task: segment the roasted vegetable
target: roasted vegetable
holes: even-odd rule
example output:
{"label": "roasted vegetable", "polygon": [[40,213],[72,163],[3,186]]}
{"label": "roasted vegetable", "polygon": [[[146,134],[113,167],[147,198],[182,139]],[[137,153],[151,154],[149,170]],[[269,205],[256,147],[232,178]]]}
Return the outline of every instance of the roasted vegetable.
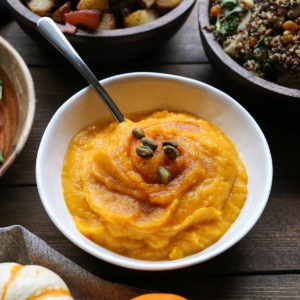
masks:
{"label": "roasted vegetable", "polygon": [[99,27],[101,16],[100,12],[95,10],[82,10],[80,11],[74,11],[67,13],[64,15],[65,19],[65,22],[75,26],[79,26],[88,30],[93,31],[94,31]]}
{"label": "roasted vegetable", "polygon": [[102,17],[101,23],[100,24],[99,29],[104,30],[109,30],[116,29],[117,27],[116,19],[115,19],[114,15],[109,13],[105,13]]}
{"label": "roasted vegetable", "polygon": [[[103,30],[110,30],[136,26],[151,22],[175,7],[183,0],[21,0],[26,4],[31,11],[41,16],[51,16],[54,21],[58,23],[65,24],[64,32],[71,34],[76,32],[77,29],[86,29],[90,31]],[[236,1],[234,0],[222,0],[225,1]],[[245,1],[253,1],[251,0],[242,0]]]}
{"label": "roasted vegetable", "polygon": [[95,10],[108,11],[109,7],[109,1],[107,0],[80,0],[77,6],[77,9],[80,10]]}
{"label": "roasted vegetable", "polygon": [[156,0],[155,3],[156,8],[162,11],[168,11],[173,9],[180,4],[182,0]]}
{"label": "roasted vegetable", "polygon": [[55,6],[55,2],[51,0],[31,0],[28,2],[28,6],[30,10],[40,16],[45,16],[50,14],[52,10]]}
{"label": "roasted vegetable", "polygon": [[219,4],[215,4],[217,5],[212,6],[210,10],[210,16],[214,19],[215,19],[223,12],[221,6]]}
{"label": "roasted vegetable", "polygon": [[124,22],[124,26],[127,27],[132,27],[142,25],[150,22],[158,18],[159,16],[157,12],[153,10],[138,10],[125,17]]}
{"label": "roasted vegetable", "polygon": [[60,23],[64,23],[64,14],[70,12],[71,10],[71,3],[72,2],[68,1],[57,9],[51,16],[54,21]]}

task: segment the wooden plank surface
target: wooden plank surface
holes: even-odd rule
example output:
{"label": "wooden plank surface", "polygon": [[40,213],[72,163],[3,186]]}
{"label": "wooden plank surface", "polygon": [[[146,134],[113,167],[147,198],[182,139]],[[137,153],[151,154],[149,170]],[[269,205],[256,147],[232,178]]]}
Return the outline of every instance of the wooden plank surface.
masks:
{"label": "wooden plank surface", "polygon": [[[192,277],[206,274],[224,274],[228,275],[243,274],[298,272],[300,271],[300,197],[300,187],[298,178],[292,179],[275,179],[270,199],[264,214],[255,227],[243,240],[227,252],[208,262],[192,267],[181,270],[160,273],[160,277],[165,279],[172,278]],[[1,187],[1,194],[0,227],[8,226],[14,224],[20,224],[39,236],[60,252],[94,273],[107,279],[122,281],[127,278],[154,279],[157,275],[153,273],[131,271],[109,265],[85,253],[73,245],[56,229],[47,216],[42,206],[35,186],[28,186],[18,187]]]}
{"label": "wooden plank surface", "polygon": [[180,293],[192,299],[292,299],[300,299],[300,184],[300,143],[297,117],[282,113],[285,105],[277,112],[272,109],[272,99],[255,99],[240,89],[234,90],[235,83],[229,84],[208,62],[200,40],[197,21],[197,5],[186,23],[176,35],[151,56],[138,61],[108,66],[94,64],[90,66],[99,79],[126,72],[141,71],[151,71],[175,74],[192,78],[206,82],[223,90],[237,99],[249,110],[263,130],[270,145],[273,158],[275,178],[270,199],[264,214],[252,231],[235,246],[223,254],[208,262],[185,269],[158,273],[141,272],[119,268],[92,257],[68,241],[53,225],[41,204],[35,183],[34,171],[36,154],[41,137],[47,124],[58,107],[73,94],[86,85],[76,74],[70,66],[58,57],[46,51],[26,35],[14,21],[0,25],[0,34],[14,45],[29,66],[34,79],[38,102],[34,127],[24,150],[12,168],[0,181],[0,227],[15,224],[21,224],[40,237],[61,253],[93,273],[106,279],[130,284],[140,287]]}
{"label": "wooden plank surface", "polygon": [[[211,277],[199,277],[191,279],[187,283],[185,278],[172,281],[167,286],[163,280],[157,280],[151,283],[155,289],[167,292],[175,292],[189,298],[189,300],[236,300],[255,300],[270,299],[268,300],[296,299],[300,299],[300,275],[291,275],[261,276],[237,276],[221,277],[217,276]],[[138,283],[140,284],[138,285],[147,287],[149,286],[149,282]]]}

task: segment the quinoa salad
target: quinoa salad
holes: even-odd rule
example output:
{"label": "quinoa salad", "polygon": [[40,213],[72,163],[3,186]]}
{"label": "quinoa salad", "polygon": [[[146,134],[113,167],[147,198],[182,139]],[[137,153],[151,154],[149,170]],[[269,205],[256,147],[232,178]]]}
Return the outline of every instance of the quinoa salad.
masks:
{"label": "quinoa salad", "polygon": [[245,68],[249,71],[261,77],[279,84],[294,88],[300,89],[300,0],[212,0],[210,9],[211,29],[215,36],[225,51]]}

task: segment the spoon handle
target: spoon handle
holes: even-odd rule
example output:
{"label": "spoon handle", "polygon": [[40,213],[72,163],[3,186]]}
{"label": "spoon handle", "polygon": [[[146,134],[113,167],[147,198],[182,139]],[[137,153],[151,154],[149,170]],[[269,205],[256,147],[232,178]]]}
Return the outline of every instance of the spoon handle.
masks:
{"label": "spoon handle", "polygon": [[48,17],[43,17],[39,19],[37,25],[38,29],[45,38],[71,63],[80,73],[95,89],[101,96],[107,106],[110,110],[117,122],[123,122],[125,118],[119,109],[92,72],[84,62],[66,38],[56,25],[52,19]]}

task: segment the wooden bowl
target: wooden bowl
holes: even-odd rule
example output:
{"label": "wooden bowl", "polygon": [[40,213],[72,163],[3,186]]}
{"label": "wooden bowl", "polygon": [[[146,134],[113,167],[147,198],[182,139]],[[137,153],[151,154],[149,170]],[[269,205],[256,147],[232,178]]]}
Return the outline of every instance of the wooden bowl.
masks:
{"label": "wooden bowl", "polygon": [[[123,29],[109,30],[94,33],[90,33],[86,31],[79,31],[74,35],[66,34],[67,38],[85,60],[93,62],[111,62],[128,60],[151,53],[157,46],[166,41],[181,27],[191,11],[196,0],[183,0],[181,4],[163,16],[152,22],[140,26]],[[6,0],[11,11],[22,28],[33,38],[44,43],[45,41],[37,30],[37,23],[39,16],[31,12],[28,8],[24,6],[20,0]],[[63,31],[63,26],[58,24],[59,28]]]}
{"label": "wooden bowl", "polygon": [[267,105],[274,104],[274,102],[282,104],[282,100],[295,105],[300,106],[300,90],[282,86],[267,80],[263,79],[248,71],[240,65],[227,54],[215,38],[213,33],[205,29],[210,26],[209,9],[210,0],[201,0],[199,10],[199,27],[203,46],[208,57],[214,66],[223,73],[224,77],[229,79],[233,86],[239,87],[239,91],[249,91],[248,97],[252,95],[252,100],[259,99],[263,105]]}
{"label": "wooden bowl", "polygon": [[[0,141],[1,149],[5,158],[4,163],[0,165],[0,177],[2,176],[20,152],[25,144],[29,135],[33,122],[35,110],[35,95],[33,81],[29,71],[23,60],[14,48],[0,36],[0,67],[4,72],[5,75],[0,74],[1,78],[0,79],[4,79],[3,92],[5,95],[0,104],[0,120],[1,124]],[[5,77],[8,77],[15,95],[15,97],[8,97],[7,93],[12,90],[7,89]]]}

